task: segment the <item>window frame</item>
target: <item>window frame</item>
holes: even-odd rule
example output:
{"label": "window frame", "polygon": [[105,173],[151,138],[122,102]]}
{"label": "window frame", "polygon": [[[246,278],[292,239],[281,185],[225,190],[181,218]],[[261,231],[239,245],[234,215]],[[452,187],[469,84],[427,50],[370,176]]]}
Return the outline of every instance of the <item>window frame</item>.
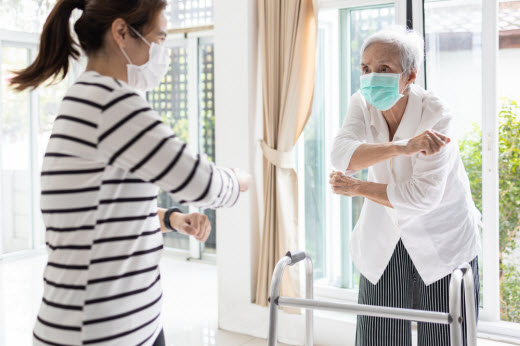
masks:
{"label": "window frame", "polygon": [[[38,148],[39,112],[39,97],[38,90],[34,91],[29,91],[27,97],[28,104],[29,158],[29,165],[28,169],[30,178],[29,187],[30,198],[29,213],[31,219],[29,222],[29,234],[27,242],[27,248],[22,250],[9,253],[4,253],[2,237],[0,237],[0,260],[13,257],[17,257],[24,254],[29,254],[44,247],[43,243],[44,235],[37,231],[44,228],[39,209],[39,198],[37,198],[40,190],[39,179],[39,165]],[[0,66],[3,60],[1,52],[5,48],[17,48],[26,49],[28,60],[31,61],[36,57],[39,39],[37,34],[0,29]],[[4,210],[3,205],[4,203],[3,184],[0,184],[0,209]],[[0,171],[2,168],[2,158],[1,141],[0,144]],[[0,99],[3,97],[0,89]],[[0,70],[0,79],[2,78],[2,74]],[[0,117],[0,127],[2,125]],[[2,111],[0,106],[0,115]]]}
{"label": "window frame", "polygon": [[[188,104],[187,108],[188,126],[188,146],[192,152],[202,153],[202,147],[200,141],[200,128],[199,85],[200,81],[199,74],[199,45],[201,40],[211,39],[214,43],[214,33],[213,26],[200,27],[204,30],[194,30],[191,28],[184,31],[181,29],[171,29],[167,31],[171,34],[166,39],[165,43],[168,48],[173,48],[181,45],[185,45],[187,52],[186,56],[187,62],[187,79],[190,81],[198,81],[195,83],[188,83],[187,92],[187,100]],[[189,249],[182,249],[171,247],[165,247],[163,251],[177,256],[191,259],[204,260],[212,263],[216,263],[216,254],[210,253],[204,251],[204,244],[199,242],[194,237],[188,237]],[[188,206],[189,213],[202,213],[201,209],[192,206]]]}
{"label": "window frame", "polygon": [[[29,157],[30,163],[29,167],[30,183],[30,197],[29,214],[32,218],[29,222],[29,229],[28,245],[26,249],[3,254],[2,240],[0,236],[0,260],[8,258],[17,257],[33,254],[34,251],[39,252],[45,251],[45,228],[40,210],[40,167],[42,157],[39,156],[39,140],[38,140],[40,128],[40,96],[39,89],[28,92],[29,122]],[[33,61],[37,57],[40,37],[38,33],[22,32],[10,30],[0,29],[0,64],[2,64],[2,56],[1,52],[3,48],[18,48],[27,49],[29,61]],[[81,63],[81,61],[72,63],[69,73],[73,78],[68,78],[68,84],[78,76],[80,72],[77,68]],[[2,184],[0,184],[0,208],[2,208],[3,201]],[[0,169],[2,168],[1,155],[1,141],[0,144]],[[0,89],[0,99],[2,97]],[[0,126],[2,125],[0,116]],[[0,107],[0,115],[2,111]]]}
{"label": "window frame", "polygon": [[[482,241],[482,254],[483,284],[482,291],[483,305],[480,309],[479,323],[478,327],[479,335],[484,335],[493,339],[499,338],[505,341],[517,341],[520,337],[520,323],[514,323],[501,320],[500,312],[501,306],[500,300],[499,229],[499,210],[500,206],[499,195],[499,151],[498,116],[499,112],[498,77],[499,31],[498,26],[499,4],[497,0],[493,1],[481,0],[482,26],[482,84],[487,86],[481,90],[482,106],[482,219],[483,224]],[[414,28],[424,34],[424,0],[414,3],[413,14]],[[419,24],[416,29],[416,20]],[[427,76],[424,77],[427,85]]]}
{"label": "window frame", "polygon": [[[404,25],[406,21],[406,7],[406,0],[403,7],[400,0],[322,0],[319,4],[319,11],[326,10],[358,9],[368,9],[383,6],[394,5],[395,15],[395,24]],[[341,117],[339,108],[331,105],[339,105],[339,92],[334,90],[325,91],[328,100],[325,104],[325,112],[329,117],[330,123],[335,125],[325,127],[325,156],[331,151],[332,144],[331,140],[338,128]],[[316,281],[314,290],[315,296],[319,299],[352,302],[357,302],[358,292],[357,288],[338,288]],[[336,253],[332,256],[341,259],[341,254],[334,250],[337,246],[340,236],[340,232],[331,232],[327,230],[340,229],[341,220],[337,217],[327,217],[326,224],[326,242],[327,254]],[[326,188],[326,209],[330,215],[340,216],[340,197],[333,194],[330,188]],[[303,172],[304,162],[303,158],[305,134],[305,130],[300,137],[296,146],[296,154],[298,158],[298,172]],[[304,210],[305,196],[304,190],[305,182],[304,174],[299,174],[299,202],[300,210]],[[328,36],[325,43],[326,49],[334,48],[334,56],[339,56],[339,49],[332,43],[340,37],[339,33],[333,33],[333,37]],[[299,236],[301,248],[305,248],[305,226],[300,228]],[[328,254],[325,260],[327,269],[332,268],[335,263]],[[300,211],[299,224],[305,225],[304,213]],[[324,24],[318,20],[318,28],[331,25],[330,23]],[[333,170],[328,159],[327,164],[327,171]],[[350,69],[347,69],[347,76],[350,76]],[[325,73],[336,76],[339,72],[339,68],[337,74]],[[305,280],[300,280],[302,286]],[[330,237],[330,233],[337,233]],[[405,13],[399,16],[398,13]],[[326,69],[331,69],[329,65]]]}

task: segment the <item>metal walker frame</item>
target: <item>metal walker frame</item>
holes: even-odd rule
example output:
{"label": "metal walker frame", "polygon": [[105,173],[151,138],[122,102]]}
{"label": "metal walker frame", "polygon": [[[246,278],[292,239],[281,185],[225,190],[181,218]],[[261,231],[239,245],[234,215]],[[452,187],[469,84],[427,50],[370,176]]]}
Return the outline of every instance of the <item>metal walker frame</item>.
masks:
{"label": "metal walker frame", "polygon": [[[313,266],[311,257],[304,251],[292,253],[288,252],[277,264],[272,275],[271,290],[269,301],[269,327],[268,346],[277,346],[278,306],[305,308],[306,333],[305,338],[305,346],[314,346],[313,335],[313,309],[322,310],[348,312],[360,315],[390,318],[420,322],[426,322],[450,325],[450,337],[452,346],[463,346],[462,309],[462,288],[465,293],[466,317],[468,321],[476,321],[476,314],[474,296],[474,285],[472,267],[468,264],[463,264],[452,272],[449,289],[449,313],[366,305],[353,303],[336,303],[321,301],[313,299]],[[282,276],[287,265],[291,266],[301,261],[305,261],[306,275],[306,299],[299,298],[279,297]],[[476,323],[467,323],[467,346],[477,346],[477,338]]]}

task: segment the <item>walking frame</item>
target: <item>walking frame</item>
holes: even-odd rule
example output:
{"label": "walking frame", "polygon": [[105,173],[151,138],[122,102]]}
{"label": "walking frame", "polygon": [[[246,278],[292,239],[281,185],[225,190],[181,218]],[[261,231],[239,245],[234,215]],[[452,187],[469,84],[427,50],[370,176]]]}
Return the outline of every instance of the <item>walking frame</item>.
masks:
{"label": "walking frame", "polygon": [[[462,309],[462,289],[464,289],[467,321],[467,346],[477,346],[476,317],[473,274],[471,266],[467,262],[452,272],[449,289],[449,313],[366,305],[353,303],[335,303],[317,300],[313,300],[313,266],[311,258],[307,253],[302,251],[293,253],[289,252],[279,260],[272,275],[271,290],[269,301],[269,327],[268,346],[277,346],[278,306],[305,308],[305,324],[306,328],[305,341],[305,346],[313,346],[313,309],[322,310],[347,312],[359,315],[392,318],[411,321],[445,324],[450,326],[450,337],[452,346],[463,346]],[[300,298],[280,297],[280,289],[282,276],[287,265],[291,266],[305,260],[306,282],[305,299]]]}

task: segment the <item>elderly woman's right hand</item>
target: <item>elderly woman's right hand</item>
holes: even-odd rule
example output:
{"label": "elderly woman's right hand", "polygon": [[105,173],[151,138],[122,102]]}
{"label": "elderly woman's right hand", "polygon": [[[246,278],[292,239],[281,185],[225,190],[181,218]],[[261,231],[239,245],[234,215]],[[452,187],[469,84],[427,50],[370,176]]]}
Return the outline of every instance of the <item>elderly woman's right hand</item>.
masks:
{"label": "elderly woman's right hand", "polygon": [[426,130],[421,134],[409,140],[404,149],[405,155],[410,156],[415,154],[420,153],[427,156],[432,155],[437,153],[446,145],[451,142],[450,138],[434,130]]}

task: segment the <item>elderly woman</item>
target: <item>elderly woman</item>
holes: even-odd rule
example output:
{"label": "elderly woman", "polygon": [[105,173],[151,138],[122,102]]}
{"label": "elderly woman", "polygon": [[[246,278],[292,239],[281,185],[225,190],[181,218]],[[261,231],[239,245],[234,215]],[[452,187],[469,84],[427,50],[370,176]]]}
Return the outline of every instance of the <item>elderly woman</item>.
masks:
{"label": "elderly woman", "polygon": [[[453,115],[437,96],[414,84],[422,60],[424,43],[421,37],[414,32],[395,27],[375,34],[365,41],[361,50],[361,88],[352,96],[345,121],[334,141],[331,157],[332,164],[338,171],[331,174],[330,181],[335,194],[366,197],[360,218],[353,232],[350,247],[352,258],[361,275],[358,302],[364,304],[447,312],[450,273],[462,263],[470,263],[474,271],[476,307],[479,300],[479,282],[477,257],[480,247],[478,228],[480,216],[472,200],[468,179],[455,141],[451,139],[454,131]],[[357,321],[356,345],[411,345],[411,323],[406,321],[360,316]],[[449,326],[419,322],[418,327],[419,345],[449,345]],[[368,181],[361,181],[352,177],[356,172],[369,167]]]}

